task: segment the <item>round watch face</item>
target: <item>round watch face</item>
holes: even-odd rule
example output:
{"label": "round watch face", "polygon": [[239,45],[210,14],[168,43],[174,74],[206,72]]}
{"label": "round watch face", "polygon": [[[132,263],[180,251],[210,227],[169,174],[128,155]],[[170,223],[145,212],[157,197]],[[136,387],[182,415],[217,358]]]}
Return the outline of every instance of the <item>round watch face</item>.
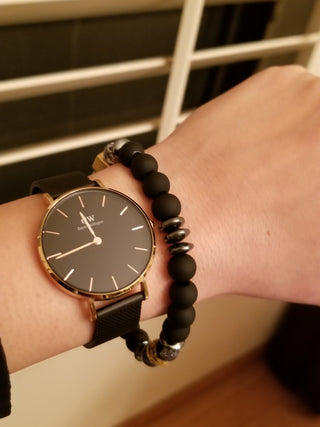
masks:
{"label": "round watch face", "polygon": [[154,237],[152,225],[143,210],[132,200],[123,194],[113,190],[98,188],[81,188],[59,198],[55,201],[47,213],[42,224],[40,236],[40,255],[48,271],[64,288],[76,294],[88,296],[99,299],[111,298],[120,295],[142,280],[151,263],[154,251]]}

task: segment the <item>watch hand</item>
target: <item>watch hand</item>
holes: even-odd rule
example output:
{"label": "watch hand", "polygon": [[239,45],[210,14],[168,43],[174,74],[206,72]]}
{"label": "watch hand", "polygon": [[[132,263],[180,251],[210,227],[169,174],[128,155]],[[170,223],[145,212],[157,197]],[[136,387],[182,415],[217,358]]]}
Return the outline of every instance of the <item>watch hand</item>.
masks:
{"label": "watch hand", "polygon": [[83,213],[81,212],[79,212],[82,219],[85,224],[90,232],[92,234],[94,238],[96,237],[95,233],[93,229],[90,225],[87,219]]}
{"label": "watch hand", "polygon": [[99,245],[102,243],[102,239],[99,237],[95,236],[95,237],[92,241],[80,246],[75,248],[71,250],[61,254],[54,258],[56,259],[60,259],[71,254],[81,250],[94,244]]}

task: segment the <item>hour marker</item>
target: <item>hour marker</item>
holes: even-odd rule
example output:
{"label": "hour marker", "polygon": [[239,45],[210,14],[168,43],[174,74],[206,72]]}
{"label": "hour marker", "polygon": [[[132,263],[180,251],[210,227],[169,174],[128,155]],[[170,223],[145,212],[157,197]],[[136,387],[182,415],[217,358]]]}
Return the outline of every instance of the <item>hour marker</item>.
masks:
{"label": "hour marker", "polygon": [[127,264],[128,267],[137,274],[139,274],[139,273],[136,269],[131,266],[132,265]]}
{"label": "hour marker", "polygon": [[113,282],[116,289],[118,290],[118,286],[116,281],[114,277],[115,276],[111,276]]}
{"label": "hour marker", "polygon": [[74,267],[73,270],[72,268],[64,278],[64,280],[67,280],[71,275],[74,271]]}
{"label": "hour marker", "polygon": [[60,252],[55,254],[54,254],[47,257],[47,260],[52,259],[50,258],[55,258],[63,253]]}
{"label": "hour marker", "polygon": [[58,212],[66,218],[68,218],[68,215],[64,213],[64,212],[59,209],[57,209]]}
{"label": "hour marker", "polygon": [[106,206],[105,205],[106,196],[104,195],[103,194],[102,203],[102,207]]}
{"label": "hour marker", "polygon": [[78,198],[83,209],[85,207],[82,199],[80,195],[79,194]]}
{"label": "hour marker", "polygon": [[93,277],[90,278],[89,292],[93,291],[92,290],[93,284]]}
{"label": "hour marker", "polygon": [[128,206],[127,206],[120,212],[120,216],[122,216],[128,208]]}
{"label": "hour marker", "polygon": [[58,232],[46,230],[44,230],[43,233],[56,235],[60,235],[60,233]]}
{"label": "hour marker", "polygon": [[132,228],[132,231],[135,231],[143,228],[144,227],[142,224],[141,226],[137,226]]}
{"label": "hour marker", "polygon": [[149,250],[145,248],[135,247],[134,248],[135,250],[144,251],[148,252],[147,251]]}

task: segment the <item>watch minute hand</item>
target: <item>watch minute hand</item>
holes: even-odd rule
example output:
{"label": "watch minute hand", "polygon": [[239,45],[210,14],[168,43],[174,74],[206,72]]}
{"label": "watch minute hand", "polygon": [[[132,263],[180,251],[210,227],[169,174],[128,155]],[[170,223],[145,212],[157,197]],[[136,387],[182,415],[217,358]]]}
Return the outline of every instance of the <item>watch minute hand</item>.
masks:
{"label": "watch minute hand", "polygon": [[99,245],[102,243],[102,239],[99,237],[95,237],[94,240],[85,244],[75,248],[67,252],[61,254],[56,257],[55,259],[60,259],[71,254],[81,250],[94,244]]}

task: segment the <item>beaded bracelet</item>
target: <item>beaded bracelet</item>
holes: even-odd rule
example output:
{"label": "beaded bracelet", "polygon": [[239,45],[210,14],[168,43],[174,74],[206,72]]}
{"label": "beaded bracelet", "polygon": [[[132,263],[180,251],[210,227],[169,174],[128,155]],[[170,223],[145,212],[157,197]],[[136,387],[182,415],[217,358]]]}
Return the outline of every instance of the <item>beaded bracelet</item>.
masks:
{"label": "beaded bracelet", "polygon": [[166,175],[158,171],[158,163],[154,157],[145,153],[141,144],[124,138],[107,144],[98,161],[102,162],[104,166],[109,166],[119,162],[130,169],[134,177],[142,182],[142,187],[145,195],[152,200],[152,212],[154,216],[160,223],[159,228],[165,235],[164,240],[169,245],[168,250],[171,256],[168,263],[168,273],[173,280],[171,284],[169,293],[171,302],[168,308],[167,317],[164,321],[159,339],[150,341],[147,333],[139,327],[123,336],[130,351],[134,353],[137,360],[143,362],[149,366],[163,365],[176,358],[190,332],[190,327],[195,318],[195,310],[193,305],[197,298],[197,288],[191,280],[196,271],[196,264],[194,260],[187,252],[193,248],[193,244],[182,241],[189,233],[188,229],[180,227],[184,224],[184,219],[180,217],[181,205],[179,199],[169,192],[170,182]]}

